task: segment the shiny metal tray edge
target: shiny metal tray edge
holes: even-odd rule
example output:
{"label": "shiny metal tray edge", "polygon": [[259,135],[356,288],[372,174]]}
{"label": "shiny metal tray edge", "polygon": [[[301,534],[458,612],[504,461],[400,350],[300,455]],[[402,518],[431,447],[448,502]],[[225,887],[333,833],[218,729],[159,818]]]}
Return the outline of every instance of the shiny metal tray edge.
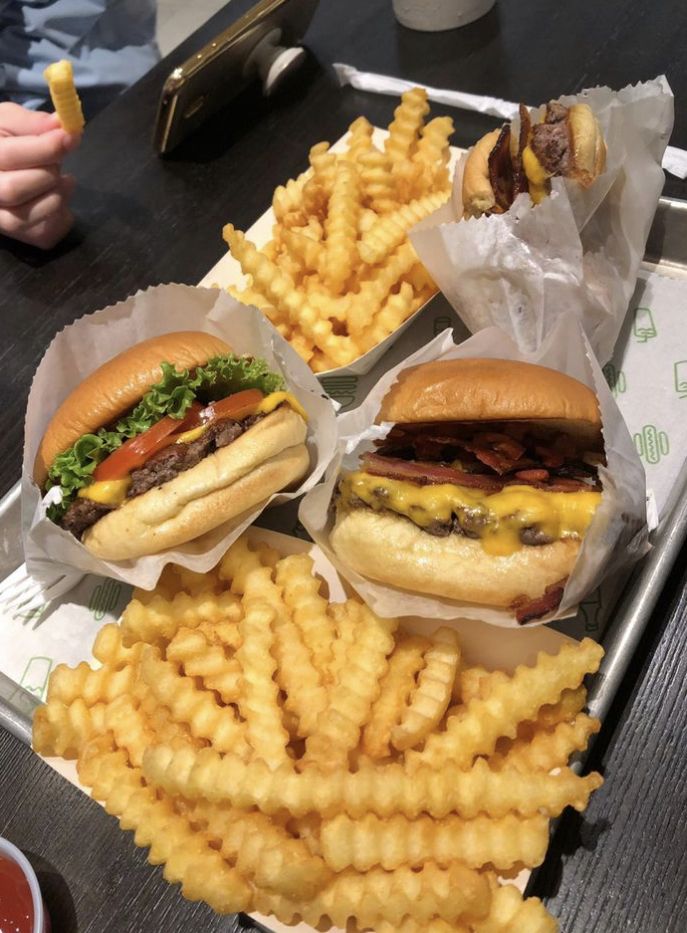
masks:
{"label": "shiny metal tray edge", "polygon": [[[589,712],[603,721],[608,712],[648,623],[674,563],[687,537],[687,459],[675,484],[659,526],[652,535],[652,549],[631,575],[608,614],[601,641],[606,653],[599,675],[595,679],[589,694]],[[660,261],[662,268],[673,265],[684,273],[687,269],[687,201],[661,197],[648,239],[645,260],[650,266]],[[31,742],[31,716],[40,701],[0,672],[0,725],[27,744]],[[0,581],[22,563],[20,524],[20,485],[18,481],[0,501]]]}

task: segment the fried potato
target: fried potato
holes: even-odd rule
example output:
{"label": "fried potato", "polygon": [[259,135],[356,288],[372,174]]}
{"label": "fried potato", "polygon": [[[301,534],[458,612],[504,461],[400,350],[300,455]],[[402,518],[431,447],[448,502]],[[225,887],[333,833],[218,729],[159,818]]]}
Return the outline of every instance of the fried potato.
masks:
{"label": "fried potato", "polygon": [[382,152],[373,143],[373,126],[362,116],[350,124],[346,150],[334,153],[328,142],[318,142],[309,149],[309,169],[275,190],[272,205],[276,221],[272,239],[259,249],[229,222],[222,231],[226,243],[250,284],[240,288],[230,286],[228,290],[238,301],[258,307],[316,373],[346,366],[392,334],[412,313],[436,293],[437,288],[422,268],[408,240],[408,230],[449,198],[449,138],[454,128],[450,117],[440,117],[424,124],[428,108],[425,90],[415,88],[403,94]]}
{"label": "fried potato", "polygon": [[[580,777],[567,765],[570,755],[584,747],[600,724],[582,712],[586,696],[582,678],[597,668],[603,651],[591,641],[566,644],[556,656],[540,655],[532,667],[518,667],[513,674],[460,665],[460,646],[454,630],[445,626],[429,638],[402,633],[396,620],[379,618],[356,597],[331,605],[308,555],[283,556],[264,544],[251,545],[245,536],[237,540],[210,574],[166,572],[158,592],[135,594],[119,625],[105,624],[94,641],[93,652],[101,667],[58,665],[50,679],[47,701],[34,715],[33,746],[39,753],[76,759],[80,780],[149,854],[186,898],[204,901],[220,914],[253,909],[272,913],[283,921],[415,933],[522,931],[548,933],[557,927],[538,898],[525,899],[507,879],[545,858],[550,821],[570,805],[581,812],[602,780],[598,773]],[[351,142],[359,141],[360,153],[348,159],[353,166],[368,155],[366,125],[357,124]],[[324,149],[313,154],[326,178],[331,153]]]}

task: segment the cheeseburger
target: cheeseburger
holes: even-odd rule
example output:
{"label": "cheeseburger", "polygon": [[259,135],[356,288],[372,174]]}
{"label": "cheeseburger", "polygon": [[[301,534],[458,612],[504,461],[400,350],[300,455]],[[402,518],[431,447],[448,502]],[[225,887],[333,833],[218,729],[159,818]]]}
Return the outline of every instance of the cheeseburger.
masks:
{"label": "cheeseburger", "polygon": [[570,108],[556,102],[547,103],[541,122],[533,123],[526,107],[520,105],[519,126],[508,124],[485,135],[469,152],[464,169],[462,189],[464,217],[506,212],[519,194],[527,192],[535,205],[550,193],[551,177],[560,176],[573,180],[584,188],[589,187],[605,169],[606,147],[600,127],[590,107],[585,104],[574,104]]}
{"label": "cheeseburger", "polygon": [[357,471],[342,474],[334,501],[336,513],[331,538],[332,548],[342,561],[364,576],[408,590],[497,607],[509,607],[522,623],[556,609],[602,494],[597,468],[604,460],[599,408],[594,393],[584,384],[557,371],[527,363],[495,359],[466,359],[429,363],[405,370],[383,401],[377,422],[391,422],[394,426],[373,452],[364,453]]}
{"label": "cheeseburger", "polygon": [[83,542],[92,554],[106,560],[127,560],[171,548],[198,537],[297,482],[308,471],[305,412],[277,374],[270,372],[265,360],[235,355],[227,344],[209,333],[180,331],[149,339],[123,352],[90,374],[62,403],[48,425],[35,461],[34,480],[48,494],[48,516]]}

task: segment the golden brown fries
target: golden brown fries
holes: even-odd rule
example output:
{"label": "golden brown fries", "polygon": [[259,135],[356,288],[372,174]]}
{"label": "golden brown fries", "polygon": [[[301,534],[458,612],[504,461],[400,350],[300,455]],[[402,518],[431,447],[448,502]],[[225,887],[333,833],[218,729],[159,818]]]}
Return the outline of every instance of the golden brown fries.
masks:
{"label": "golden brown fries", "polygon": [[[47,703],[35,713],[33,739],[37,752],[77,759],[79,778],[164,869],[165,879],[180,884],[184,897],[205,900],[217,913],[257,910],[289,923],[300,920],[323,930],[325,923],[351,930],[493,933],[503,930],[548,933],[558,927],[537,898],[526,898],[496,875],[541,864],[547,848],[550,821],[569,805],[584,811],[591,793],[603,783],[598,773],[580,777],[567,766],[570,754],[585,747],[599,722],[584,714],[584,676],[597,669],[602,650],[591,641],[565,644],[556,656],[540,654],[534,667],[518,667],[513,674],[466,666],[455,631],[447,626],[421,636],[404,634],[394,619],[380,619],[356,598],[331,605],[307,555],[281,556],[263,544],[251,546],[244,535],[230,549],[215,570],[205,576],[178,569],[165,572],[157,593],[136,592],[119,625],[104,625],[92,649],[100,667],[58,665],[51,678]],[[315,153],[318,187],[336,186],[338,165],[324,148]],[[356,124],[356,145],[363,155],[371,151],[366,123]],[[287,186],[279,204],[288,217],[301,203]],[[400,120],[393,145],[404,146],[403,124],[418,118],[412,107]]]}
{"label": "golden brown fries", "polygon": [[382,150],[373,145],[373,126],[362,116],[350,124],[346,150],[336,154],[325,141],[310,148],[310,169],[275,190],[272,205],[276,221],[272,238],[260,251],[229,223],[224,227],[223,238],[249,280],[247,287],[229,289],[241,302],[259,307],[316,373],[347,365],[385,339],[437,291],[408,240],[409,228],[439,208],[449,198],[449,139],[453,132],[452,118],[442,116],[423,123],[429,109],[425,90],[415,88],[403,94]]}
{"label": "golden brown fries", "polygon": [[66,133],[75,134],[81,133],[85,125],[81,102],[74,84],[72,63],[67,60],[61,60],[47,66],[44,71],[44,77],[48,84],[49,92],[59,120]]}

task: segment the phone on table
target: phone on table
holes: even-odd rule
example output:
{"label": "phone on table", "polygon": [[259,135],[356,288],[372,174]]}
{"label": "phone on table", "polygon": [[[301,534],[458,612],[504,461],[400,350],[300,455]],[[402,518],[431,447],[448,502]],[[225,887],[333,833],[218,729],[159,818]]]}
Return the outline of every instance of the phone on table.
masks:
{"label": "phone on table", "polygon": [[303,39],[319,0],[261,0],[238,20],[173,71],[166,80],[160,98],[154,136],[154,145],[159,154],[168,153],[196,130],[211,116],[224,107],[253,80],[261,75],[267,93],[303,52],[293,48]]}

